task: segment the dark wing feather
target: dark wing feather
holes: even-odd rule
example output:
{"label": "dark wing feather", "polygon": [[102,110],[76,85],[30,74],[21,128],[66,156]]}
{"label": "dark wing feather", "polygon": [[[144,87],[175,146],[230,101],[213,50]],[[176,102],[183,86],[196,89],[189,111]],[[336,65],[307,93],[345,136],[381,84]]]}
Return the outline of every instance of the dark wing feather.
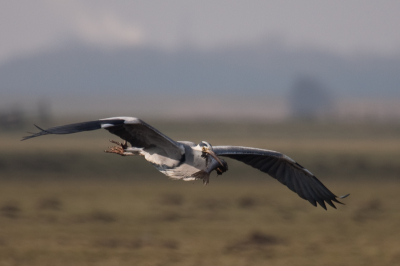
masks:
{"label": "dark wing feather", "polygon": [[110,118],[97,120],[54,127],[46,129],[43,129],[35,125],[41,131],[37,133],[33,133],[32,135],[23,137],[22,140],[25,140],[36,137],[51,134],[68,134],[86,131],[90,131],[103,128],[125,140],[129,142],[134,147],[149,149],[153,149],[153,152],[163,153],[173,159],[181,160],[182,152],[183,149],[181,144],[171,139],[146,123],[139,119],[131,117],[116,117],[114,118]]}
{"label": "dark wing feather", "polygon": [[[287,156],[278,152],[254,148],[235,146],[213,146],[213,150],[216,155],[227,157],[240,161],[268,174],[283,184],[296,193],[302,198],[309,201],[312,205],[317,206],[316,202],[326,210],[325,202],[334,208],[336,208],[332,201],[343,204],[337,200],[337,196],[335,195],[327,188],[309,171]],[[339,198],[347,197],[349,195],[346,195]]]}
{"label": "dark wing feather", "polygon": [[118,120],[113,120],[105,122],[101,120],[92,121],[72,124],[54,127],[45,130],[36,125],[35,126],[41,131],[37,133],[30,133],[33,135],[26,136],[21,139],[25,140],[36,137],[51,134],[68,134],[86,131],[90,131],[94,130],[101,129],[103,124],[109,123],[117,125],[125,123],[123,122],[125,121],[120,119]]}
{"label": "dark wing feather", "polygon": [[139,119],[135,118],[129,118],[129,120],[126,120],[124,124],[119,126],[115,126],[105,127],[109,132],[118,136],[128,141],[133,147],[137,147],[144,148],[151,152],[166,156],[172,159],[175,159],[179,161],[183,159],[184,150],[183,145],[173,140],[156,129],[143,121]]}

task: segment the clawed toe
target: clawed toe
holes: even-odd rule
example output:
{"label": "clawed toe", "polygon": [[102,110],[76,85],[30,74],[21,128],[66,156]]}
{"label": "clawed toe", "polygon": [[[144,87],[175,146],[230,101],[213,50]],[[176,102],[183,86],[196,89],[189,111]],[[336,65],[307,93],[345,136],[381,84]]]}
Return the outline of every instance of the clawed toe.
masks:
{"label": "clawed toe", "polygon": [[124,150],[120,147],[118,146],[114,146],[116,147],[109,147],[109,150],[106,150],[103,152],[107,153],[111,153],[120,155],[124,156],[126,155]]}
{"label": "clawed toe", "polygon": [[122,143],[120,142],[109,139],[109,142],[119,145],[122,145]]}
{"label": "clawed toe", "polygon": [[128,147],[126,139],[123,143],[116,141],[110,139],[109,142],[110,140],[110,142],[122,147],[124,149],[126,149]]}
{"label": "clawed toe", "polygon": [[119,154],[121,155],[125,152],[118,146],[114,147],[109,147],[108,146],[109,150],[105,150],[104,152],[109,153]]}
{"label": "clawed toe", "polygon": [[110,142],[115,144],[119,146],[108,147],[108,150],[103,151],[107,153],[112,153],[124,156],[127,155],[125,151],[126,148],[128,147],[127,142],[128,141],[124,141],[123,143],[117,141],[111,140],[109,140]]}

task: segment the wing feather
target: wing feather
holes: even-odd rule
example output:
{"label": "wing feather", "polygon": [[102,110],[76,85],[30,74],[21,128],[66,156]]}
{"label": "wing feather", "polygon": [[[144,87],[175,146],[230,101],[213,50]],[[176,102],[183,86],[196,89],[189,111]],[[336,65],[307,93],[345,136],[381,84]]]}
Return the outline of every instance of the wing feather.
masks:
{"label": "wing feather", "polygon": [[[68,134],[86,131],[90,131],[94,130],[101,129],[103,121],[97,120],[96,121],[92,121],[72,124],[54,127],[46,129],[43,129],[35,125],[41,131],[37,133],[30,133],[33,135],[26,136],[21,139],[25,140],[40,136],[51,134]],[[108,121],[108,123],[112,123],[116,125],[125,123],[124,122],[124,120],[114,120]]]}
{"label": "wing feather", "polygon": [[171,139],[159,131],[138,118],[130,117],[113,117],[98,120],[72,124],[59,126],[46,129],[42,129],[36,126],[40,131],[31,135],[23,137],[22,140],[25,140],[40,136],[51,134],[68,134],[86,131],[90,131],[103,128],[107,130],[111,133],[118,136],[122,139],[127,141],[134,147],[149,149],[153,153],[161,154],[175,160],[181,160],[184,150],[183,145]]}
{"label": "wing feather", "polygon": [[335,208],[334,202],[342,204],[333,193],[318,180],[312,173],[296,162],[287,156],[275,151],[254,148],[235,146],[214,146],[213,149],[214,153],[219,156],[223,156],[238,160],[268,174],[283,184],[296,193],[302,198],[309,201],[312,205],[317,206],[317,203],[326,210],[326,203]]}

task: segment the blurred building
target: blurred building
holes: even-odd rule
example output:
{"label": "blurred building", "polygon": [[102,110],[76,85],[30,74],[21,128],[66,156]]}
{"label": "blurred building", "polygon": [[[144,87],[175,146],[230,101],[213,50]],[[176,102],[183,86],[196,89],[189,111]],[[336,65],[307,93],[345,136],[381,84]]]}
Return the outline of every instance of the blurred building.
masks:
{"label": "blurred building", "polygon": [[319,119],[324,118],[332,114],[333,110],[334,101],[331,95],[326,87],[319,81],[315,78],[307,76],[303,76],[296,79],[294,83],[289,96],[289,100],[291,113],[291,117],[298,119],[311,120]]}

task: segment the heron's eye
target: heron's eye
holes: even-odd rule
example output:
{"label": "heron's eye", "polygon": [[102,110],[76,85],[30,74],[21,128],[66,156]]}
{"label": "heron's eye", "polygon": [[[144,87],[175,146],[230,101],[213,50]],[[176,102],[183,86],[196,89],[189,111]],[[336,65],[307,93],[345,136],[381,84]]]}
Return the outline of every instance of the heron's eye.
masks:
{"label": "heron's eye", "polygon": [[209,143],[205,141],[201,141],[199,144],[200,147],[211,147],[211,143],[210,145]]}

